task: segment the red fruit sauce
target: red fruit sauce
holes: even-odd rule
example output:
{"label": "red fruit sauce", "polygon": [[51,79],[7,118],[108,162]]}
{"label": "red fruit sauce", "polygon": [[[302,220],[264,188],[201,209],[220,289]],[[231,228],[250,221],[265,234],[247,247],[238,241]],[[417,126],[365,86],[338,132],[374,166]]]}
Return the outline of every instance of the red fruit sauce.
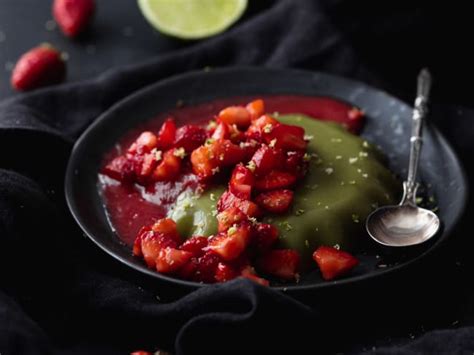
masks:
{"label": "red fruit sauce", "polygon": [[[339,122],[347,126],[351,131],[356,132],[360,129],[360,121],[352,121],[349,112],[353,107],[348,104],[332,98],[288,95],[276,95],[274,96],[253,96],[221,99],[194,106],[176,108],[158,116],[141,126],[131,130],[116,146],[114,150],[105,155],[104,166],[127,149],[130,145],[143,130],[158,132],[166,117],[171,116],[175,118],[178,127],[186,123],[200,123],[205,124],[215,116],[220,110],[231,105],[243,105],[259,97],[265,101],[266,112],[277,112],[281,114],[299,113],[320,119]],[[189,169],[187,173],[181,174],[177,180],[172,182],[158,182],[150,189],[146,190],[141,186],[128,187],[103,175],[99,175],[100,188],[110,222],[120,239],[128,245],[132,245],[138,231],[143,225],[150,225],[157,220],[166,216],[169,207],[173,204],[180,193],[187,189],[195,190],[198,185],[197,179]]]}

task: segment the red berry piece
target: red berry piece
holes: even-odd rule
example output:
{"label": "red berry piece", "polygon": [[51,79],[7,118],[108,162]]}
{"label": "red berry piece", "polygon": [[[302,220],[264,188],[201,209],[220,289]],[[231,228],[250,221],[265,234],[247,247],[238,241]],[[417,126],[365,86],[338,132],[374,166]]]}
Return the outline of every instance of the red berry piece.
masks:
{"label": "red berry piece", "polygon": [[255,186],[257,190],[264,190],[262,191],[271,190],[285,188],[292,186],[296,181],[297,177],[293,174],[282,171],[274,170],[260,178],[256,180]]}
{"label": "red berry piece", "polygon": [[215,278],[217,282],[225,282],[233,279],[239,276],[239,274],[237,270],[232,266],[223,262],[220,262],[217,267],[216,270]]}
{"label": "red berry piece", "polygon": [[212,135],[211,138],[217,140],[221,140],[228,139],[230,138],[231,130],[230,126],[226,123],[224,122],[220,122],[217,126]]}
{"label": "red berry piece", "polygon": [[173,240],[178,243],[182,242],[181,241],[181,238],[177,230],[177,225],[175,221],[169,218],[164,218],[157,220],[150,228],[154,231],[153,232],[161,234]]}
{"label": "red berry piece", "polygon": [[256,226],[254,235],[252,240],[252,244],[256,249],[260,253],[267,251],[275,244],[278,239],[279,232],[277,228],[270,224],[260,223]]}
{"label": "red berry piece", "polygon": [[304,139],[304,135],[305,131],[302,127],[284,124],[280,124],[272,128],[269,133],[265,135],[265,141],[269,144],[273,142],[274,146],[286,150],[306,150],[307,143]]}
{"label": "red berry piece", "polygon": [[[156,260],[158,257],[161,250],[168,247],[173,248],[177,248],[177,243],[172,239],[162,234],[157,233],[150,231],[140,235],[141,243],[141,252],[146,263],[150,268],[156,268]],[[140,243],[140,239],[137,243]]]}
{"label": "red berry piece", "polygon": [[257,264],[258,268],[265,273],[287,280],[296,279],[298,276],[297,272],[299,267],[300,261],[300,256],[296,250],[288,249],[284,249],[280,250],[272,250],[258,259]]}
{"label": "red berry piece", "polygon": [[92,0],[54,0],[52,10],[53,16],[64,34],[69,37],[75,37],[85,29],[90,22],[95,10],[95,2]]}
{"label": "red berry piece", "polygon": [[231,192],[226,190],[221,196],[217,204],[217,208],[219,212],[221,212],[229,208],[233,207],[237,207],[241,211],[248,217],[257,217],[260,215],[260,211],[258,205],[253,202],[249,200],[240,199]]}
{"label": "red berry piece", "polygon": [[275,190],[263,193],[262,193],[255,198],[255,200],[259,206],[269,212],[277,214],[281,214],[287,212],[292,202],[293,198],[293,191],[284,189],[282,190]]}
{"label": "red berry piece", "polygon": [[248,138],[253,139],[260,141],[262,140],[264,136],[268,135],[272,130],[280,124],[277,120],[272,117],[268,115],[264,115],[253,121],[245,133]]}
{"label": "red berry piece", "polygon": [[245,151],[241,148],[228,140],[216,140],[218,141],[213,141],[194,150],[191,155],[191,162],[194,173],[203,179],[208,179],[220,172],[220,169],[223,168],[234,165],[242,161],[245,156]]}
{"label": "red berry piece", "polygon": [[42,45],[32,49],[21,56],[14,68],[11,79],[11,84],[13,88],[19,91],[26,91],[46,86],[60,83],[64,80],[66,72],[66,68],[64,60],[61,57],[61,53],[54,48],[48,45]]}
{"label": "red berry piece", "polygon": [[181,167],[182,160],[176,153],[176,149],[170,149],[164,153],[162,158],[159,162],[158,165],[152,175],[152,179],[155,181],[171,181],[175,179],[179,174]]}
{"label": "red berry piece", "polygon": [[152,149],[156,147],[158,142],[157,137],[154,133],[147,131],[143,131],[140,135],[130,147],[127,152],[130,154],[139,154],[139,155],[151,152]]}
{"label": "red berry piece", "polygon": [[193,255],[189,252],[169,247],[161,249],[155,261],[157,271],[161,273],[169,274],[175,272],[185,265],[190,260]]}
{"label": "red berry piece", "polygon": [[233,260],[240,256],[250,242],[251,232],[250,226],[246,224],[240,224],[242,225],[231,227],[226,233],[220,233],[216,236],[212,237],[209,241],[208,249],[219,255],[223,259],[228,261]]}
{"label": "red berry piece", "polygon": [[231,207],[221,212],[217,215],[218,225],[218,232],[225,232],[235,224],[239,224],[239,223],[247,220],[247,216],[241,211],[236,207]]}
{"label": "red berry piece", "polygon": [[172,147],[175,140],[176,134],[176,126],[173,118],[168,118],[163,124],[161,127],[159,132],[157,136],[157,148],[162,150],[166,150],[171,148]]}
{"label": "red berry piece", "polygon": [[193,277],[192,277],[195,281],[202,282],[212,283],[216,281],[215,277],[217,268],[219,263],[222,259],[218,255],[212,252],[206,252],[203,256],[198,259],[196,263],[196,268]]}
{"label": "red berry piece", "polygon": [[222,110],[218,115],[218,120],[222,122],[226,123],[230,125],[236,125],[242,128],[246,128],[250,125],[251,119],[250,113],[245,107],[239,106],[231,106]]}
{"label": "red berry piece", "polygon": [[123,156],[119,156],[107,164],[104,168],[102,172],[106,175],[113,179],[117,180],[124,183],[131,182],[134,177],[134,168],[132,163],[127,158]]}
{"label": "red berry piece", "polygon": [[276,169],[282,166],[284,161],[284,157],[283,152],[279,149],[275,149],[271,148],[266,145],[262,145],[254,154],[251,160],[255,167],[254,171],[256,175],[263,175],[267,173],[272,170]]}
{"label": "red berry piece", "polygon": [[233,194],[242,199],[250,200],[251,195],[251,191],[254,184],[254,177],[252,172],[241,164],[239,164],[234,168],[229,184],[229,189]]}
{"label": "red berry piece", "polygon": [[205,248],[207,247],[208,243],[208,239],[207,237],[197,236],[193,236],[185,241],[180,247],[180,249],[189,252],[193,254],[193,256],[198,257],[202,256],[205,252]]}
{"label": "red berry piece", "polygon": [[206,129],[195,125],[189,124],[181,127],[176,130],[176,134],[174,143],[174,147],[179,148],[185,148],[186,153],[190,153],[204,143],[207,137]]}
{"label": "red berry piece", "polygon": [[252,121],[257,119],[263,115],[265,111],[265,108],[264,101],[260,99],[258,99],[253,101],[246,105],[246,108],[250,115],[250,117]]}
{"label": "red berry piece", "polygon": [[359,264],[358,259],[346,252],[333,248],[334,247],[320,246],[313,254],[313,259],[315,260],[319,267],[323,277],[326,280],[331,280],[346,274],[356,266]]}

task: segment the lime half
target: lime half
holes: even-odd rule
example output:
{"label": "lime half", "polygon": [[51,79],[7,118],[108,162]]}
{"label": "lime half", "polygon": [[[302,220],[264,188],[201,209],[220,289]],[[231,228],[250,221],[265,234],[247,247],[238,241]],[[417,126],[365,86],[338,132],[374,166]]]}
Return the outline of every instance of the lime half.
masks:
{"label": "lime half", "polygon": [[166,34],[183,39],[197,39],[211,36],[222,32],[238,20],[246,8],[247,4],[247,0],[138,0],[139,7],[147,20],[158,30]]}

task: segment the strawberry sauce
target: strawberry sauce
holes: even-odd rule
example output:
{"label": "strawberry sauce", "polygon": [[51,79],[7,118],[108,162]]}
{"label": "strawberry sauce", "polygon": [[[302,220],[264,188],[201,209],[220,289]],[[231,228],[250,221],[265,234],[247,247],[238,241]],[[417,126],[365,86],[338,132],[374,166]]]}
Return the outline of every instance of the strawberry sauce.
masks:
{"label": "strawberry sauce", "polygon": [[[360,120],[355,119],[351,113],[352,106],[332,98],[288,95],[277,95],[273,96],[243,97],[216,100],[211,102],[187,107],[179,107],[169,111],[132,130],[116,145],[115,149],[108,153],[104,159],[104,166],[114,158],[123,153],[143,130],[158,131],[166,117],[170,116],[174,117],[178,126],[185,123],[196,122],[205,124],[210,120],[222,109],[230,105],[244,104],[256,98],[264,99],[267,112],[277,112],[281,114],[298,113],[324,120],[336,121],[345,125],[353,132],[357,132],[360,128]],[[130,186],[124,185],[101,174],[99,176],[99,187],[110,222],[120,239],[128,245],[132,245],[137,233],[142,226],[151,224],[155,221],[166,216],[169,207],[173,204],[180,193],[186,190],[195,190],[199,185],[196,177],[187,166],[185,170],[174,182],[158,182],[146,189],[140,185]]]}

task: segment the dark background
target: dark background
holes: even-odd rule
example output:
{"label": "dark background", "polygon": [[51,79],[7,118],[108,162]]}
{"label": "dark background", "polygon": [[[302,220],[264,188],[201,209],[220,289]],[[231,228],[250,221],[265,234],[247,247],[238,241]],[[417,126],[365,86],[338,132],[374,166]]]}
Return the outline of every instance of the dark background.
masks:
{"label": "dark background", "polygon": [[[410,101],[413,90],[413,79],[421,66],[429,66],[436,80],[434,96],[437,101],[473,106],[472,85],[474,79],[472,41],[471,12],[467,1],[438,2],[428,1],[369,1],[325,0],[325,7],[333,25],[342,32],[348,42],[357,52],[361,61],[373,74],[375,85],[383,87],[395,95]],[[12,66],[23,52],[43,42],[48,42],[68,54],[68,82],[94,77],[111,68],[139,62],[187,46],[192,46],[197,42],[172,39],[155,31],[142,17],[135,0],[97,0],[98,8],[95,20],[89,31],[74,41],[64,37],[56,26],[50,27],[52,19],[49,0],[0,0],[0,99],[14,94],[9,84]],[[250,0],[250,5],[241,22],[258,14],[274,4],[277,0]]]}
{"label": "dark background", "polygon": [[[327,0],[322,2],[331,22],[357,54],[364,73],[350,72],[351,76],[361,78],[411,103],[414,91],[414,79],[420,67],[429,66],[435,79],[433,98],[434,104],[440,107],[459,105],[470,107],[474,105],[472,83],[474,79],[471,22],[472,13],[466,4],[454,1],[438,5],[427,1],[381,1]],[[471,229],[464,220],[448,245],[416,270],[410,270],[411,275],[400,274],[393,287],[386,284],[374,284],[363,293],[339,293],[340,303],[353,308],[350,316],[334,320],[347,323],[344,329],[353,328],[354,345],[340,347],[358,350],[387,344],[397,339],[403,342],[409,342],[429,330],[439,328],[450,329],[473,324],[474,317],[472,279]],[[98,0],[98,10],[92,26],[81,38],[72,41],[64,37],[57,28],[47,30],[51,24],[50,0],[0,0],[0,99],[19,94],[10,89],[9,80],[12,66],[21,54],[42,42],[48,42],[68,54],[68,83],[95,77],[107,70],[163,56],[172,51],[198,44],[169,38],[154,31],[143,19],[134,0]],[[259,14],[275,2],[267,0],[248,0],[251,4],[241,23]],[[95,247],[91,245],[88,257],[95,262],[108,260],[102,253],[92,254]],[[399,302],[406,307],[403,312],[397,312],[398,306],[384,303],[384,297],[390,293],[390,302]],[[452,142],[458,147],[467,147],[472,138],[458,134],[465,142]],[[468,173],[472,174],[472,167],[468,164],[469,152],[467,148],[462,153]],[[371,333],[365,333],[357,324],[371,321]],[[319,66],[312,62],[300,62],[298,68],[313,68]],[[373,306],[369,318],[359,305]],[[443,130],[456,122],[438,122]],[[309,48],[297,48],[299,52]]]}

